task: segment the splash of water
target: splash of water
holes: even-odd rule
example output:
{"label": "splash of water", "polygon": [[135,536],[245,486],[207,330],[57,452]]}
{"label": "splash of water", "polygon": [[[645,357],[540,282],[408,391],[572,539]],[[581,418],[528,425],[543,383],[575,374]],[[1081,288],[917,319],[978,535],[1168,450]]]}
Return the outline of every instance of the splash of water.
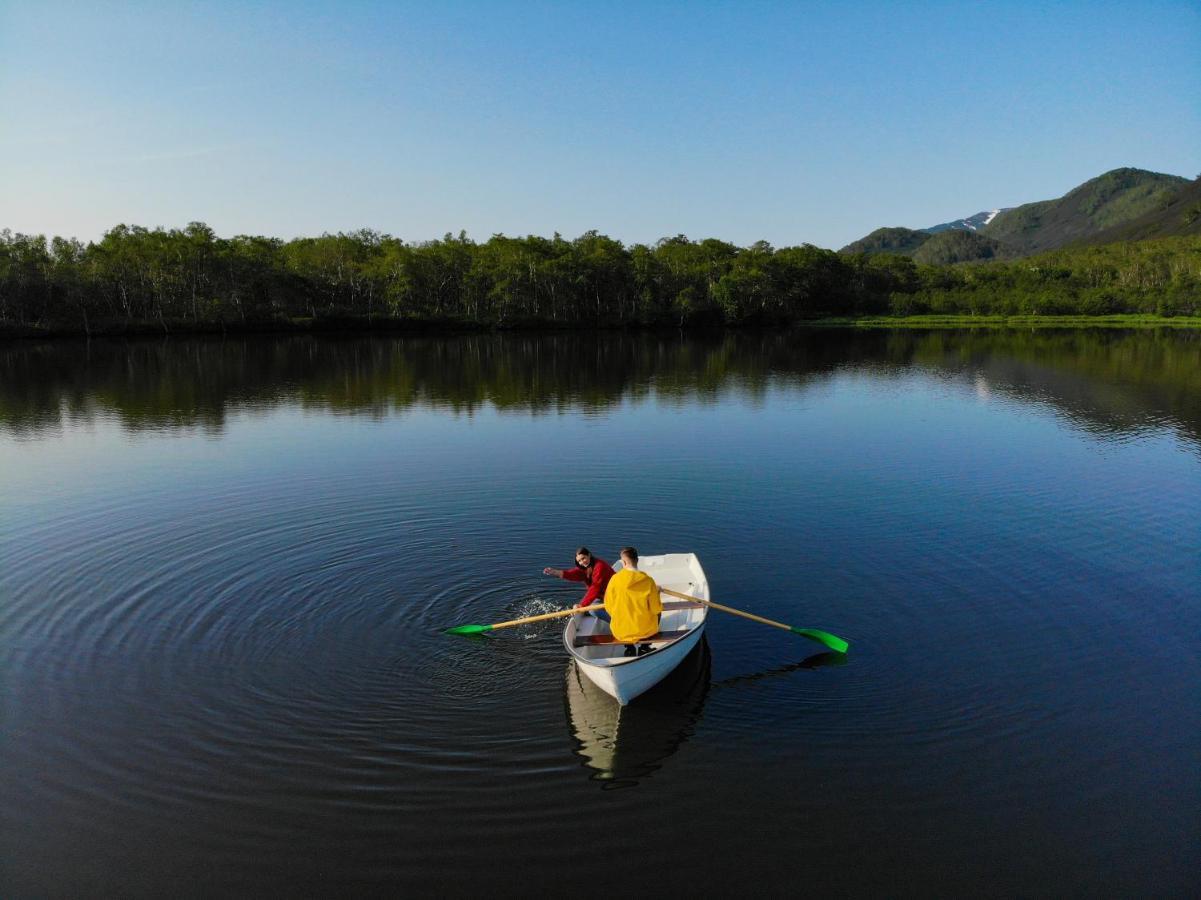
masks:
{"label": "splash of water", "polygon": [[[515,605],[513,618],[521,618],[559,611],[567,608],[562,599],[546,597],[538,594],[529,594],[518,599]],[[525,640],[535,639],[552,630],[559,630],[564,624],[562,618],[534,623],[521,627],[521,637]]]}

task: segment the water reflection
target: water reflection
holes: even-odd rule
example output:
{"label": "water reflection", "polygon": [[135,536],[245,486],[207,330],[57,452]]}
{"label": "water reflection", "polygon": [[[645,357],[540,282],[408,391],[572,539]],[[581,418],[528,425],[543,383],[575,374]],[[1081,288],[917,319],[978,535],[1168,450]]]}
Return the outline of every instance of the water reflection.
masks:
{"label": "water reflection", "polygon": [[[861,894],[958,875],[963,893],[995,876],[999,856],[1023,865],[997,892],[1037,895],[1074,858],[1071,893],[1136,893],[1152,870],[1169,893],[1185,895],[1198,802],[1199,691],[1196,523],[1201,520],[1200,333],[872,334],[821,332],[777,335],[262,339],[0,345],[0,858],[0,896],[111,895],[113,873],[138,873],[131,895],[164,896],[191,872],[203,894],[312,893],[315,884],[435,895],[470,857],[479,894],[519,858],[531,890],[570,882],[579,860],[556,849],[580,817],[574,793],[639,785],[643,792],[612,795],[631,834],[670,834],[682,821],[731,838],[727,853],[684,842],[676,867],[718,892],[737,893],[746,861],[770,863],[804,846],[834,874],[816,884]],[[474,644],[441,635],[448,624],[518,618],[531,604],[576,602],[579,592],[537,574],[580,541],[611,550],[625,543],[698,551],[723,598],[774,619],[828,628],[856,642],[850,663],[765,629],[723,625],[715,677],[704,647],[664,684],[624,709],[567,669],[555,625]]]}
{"label": "water reflection", "polygon": [[848,654],[826,651],[812,655],[794,663],[775,667],[755,673],[728,677],[712,684],[714,690],[790,674],[801,670],[812,670],[820,668],[845,666],[848,662]]}
{"label": "water reflection", "polygon": [[566,704],[569,727],[576,743],[575,752],[592,772],[591,778],[607,790],[632,787],[653,774],[692,734],[701,716],[710,684],[710,652],[706,639],[702,642],[658,685],[624,708],[580,674],[574,662],[569,663],[566,674]]}
{"label": "water reflection", "polygon": [[1077,331],[885,332],[816,330],[773,334],[733,334],[687,337],[646,334],[474,335],[443,337],[304,337],[70,342],[9,342],[0,346],[0,431],[28,437],[99,417],[116,417],[128,431],[194,429],[220,435],[231,412],[258,412],[283,405],[381,418],[412,407],[442,408],[469,415],[483,406],[540,414],[566,410],[605,411],[625,401],[704,402],[732,393],[755,404],[772,388],[803,388],[847,369],[870,369],[875,378],[897,378],[916,368],[962,385],[984,404],[999,396],[1049,405],[1081,427],[1100,435],[1123,435],[1166,425],[1201,446],[1201,331]]}

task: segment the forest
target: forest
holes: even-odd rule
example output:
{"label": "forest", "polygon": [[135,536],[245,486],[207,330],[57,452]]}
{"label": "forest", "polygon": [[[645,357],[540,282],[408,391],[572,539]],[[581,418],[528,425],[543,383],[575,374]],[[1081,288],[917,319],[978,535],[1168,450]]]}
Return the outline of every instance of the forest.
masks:
{"label": "forest", "polygon": [[776,248],[762,241],[743,248],[717,239],[693,241],[682,235],[632,246],[593,231],[575,238],[495,235],[480,243],[463,234],[415,244],[369,230],[284,240],[259,236],[218,237],[206,224],[192,223],[180,230],[119,225],[94,242],[0,231],[0,327],[7,333],[82,333],[306,327],[389,327],[417,324],[496,328],[783,325],[833,317],[929,315],[1035,315],[1147,313],[1168,316],[1201,316],[1201,237],[1180,237],[1058,250],[1025,259],[931,266],[901,255],[841,253],[808,245]]}

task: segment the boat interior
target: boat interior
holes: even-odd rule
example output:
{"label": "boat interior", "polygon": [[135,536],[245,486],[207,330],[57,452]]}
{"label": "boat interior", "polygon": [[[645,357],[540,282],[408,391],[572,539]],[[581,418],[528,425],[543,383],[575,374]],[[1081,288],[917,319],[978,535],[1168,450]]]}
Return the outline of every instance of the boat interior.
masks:
{"label": "boat interior", "polygon": [[[579,615],[572,618],[565,632],[565,638],[575,654],[591,662],[603,664],[610,659],[615,663],[628,660],[627,651],[631,643],[618,641],[612,634],[608,623],[592,615]],[[708,600],[708,584],[694,554],[669,554],[643,557],[639,560],[639,569],[652,577],[659,586]],[[652,650],[658,650],[685,636],[704,621],[708,609],[704,605],[676,599],[664,595],[659,634],[635,643],[641,646],[649,645]],[[621,570],[620,560],[613,568]]]}

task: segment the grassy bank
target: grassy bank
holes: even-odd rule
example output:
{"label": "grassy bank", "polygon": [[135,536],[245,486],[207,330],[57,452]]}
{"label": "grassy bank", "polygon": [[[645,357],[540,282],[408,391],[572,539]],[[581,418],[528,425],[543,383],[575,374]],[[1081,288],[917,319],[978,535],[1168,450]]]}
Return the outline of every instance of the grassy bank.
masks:
{"label": "grassy bank", "polygon": [[1168,317],[1150,314],[1090,315],[1022,315],[1012,316],[990,315],[926,315],[900,316],[832,317],[803,323],[811,327],[929,329],[956,328],[1201,328],[1201,317],[1186,316]]}

